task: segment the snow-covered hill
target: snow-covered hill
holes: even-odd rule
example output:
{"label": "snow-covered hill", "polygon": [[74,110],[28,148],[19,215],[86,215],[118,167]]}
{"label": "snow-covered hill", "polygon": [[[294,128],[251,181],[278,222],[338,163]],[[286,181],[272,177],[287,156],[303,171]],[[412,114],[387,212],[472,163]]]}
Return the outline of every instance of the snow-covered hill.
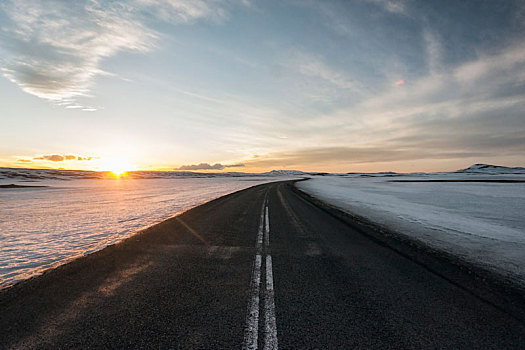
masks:
{"label": "snow-covered hill", "polygon": [[492,174],[496,175],[503,174],[525,174],[525,168],[521,167],[509,167],[493,165],[483,164],[475,164],[467,168],[456,171],[456,173],[465,173],[488,174]]}

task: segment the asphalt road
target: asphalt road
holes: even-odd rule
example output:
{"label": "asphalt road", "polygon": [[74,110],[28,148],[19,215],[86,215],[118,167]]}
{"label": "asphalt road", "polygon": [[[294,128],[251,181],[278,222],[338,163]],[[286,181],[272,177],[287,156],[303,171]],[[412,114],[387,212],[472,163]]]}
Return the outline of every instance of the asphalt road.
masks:
{"label": "asphalt road", "polygon": [[[380,244],[357,225],[347,223],[315,205],[294,190],[291,183],[275,183],[253,187],[215,200],[155,226],[119,244],[82,258],[0,292],[0,345],[8,349],[47,348],[88,348],[291,349],[525,349],[525,324],[516,314],[492,301],[477,295],[447,277],[448,272],[417,262],[385,244]],[[525,297],[513,293],[518,308]]]}

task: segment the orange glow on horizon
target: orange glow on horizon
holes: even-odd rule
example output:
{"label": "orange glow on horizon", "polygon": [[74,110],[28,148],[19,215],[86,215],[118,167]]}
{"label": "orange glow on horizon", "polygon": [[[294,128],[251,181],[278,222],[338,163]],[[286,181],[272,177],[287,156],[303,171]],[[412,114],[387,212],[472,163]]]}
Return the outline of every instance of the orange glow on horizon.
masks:
{"label": "orange glow on horizon", "polygon": [[123,177],[127,172],[126,170],[111,170],[110,173],[111,174],[116,177],[119,178]]}
{"label": "orange glow on horizon", "polygon": [[102,158],[99,168],[104,171],[108,171],[115,177],[119,178],[125,175],[128,171],[132,171],[137,170],[136,166],[130,164],[129,160],[125,158],[115,157],[110,157],[106,158]]}

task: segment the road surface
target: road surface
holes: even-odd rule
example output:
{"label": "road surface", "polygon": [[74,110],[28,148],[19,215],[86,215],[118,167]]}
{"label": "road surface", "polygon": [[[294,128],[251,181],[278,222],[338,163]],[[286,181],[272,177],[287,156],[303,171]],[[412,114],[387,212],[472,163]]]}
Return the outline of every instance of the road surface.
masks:
{"label": "road surface", "polygon": [[[295,349],[525,349],[525,325],[516,314],[464,288],[434,267],[422,264],[362,233],[358,225],[350,225],[315,205],[295,190],[291,181],[257,186],[215,200],[155,226],[119,244],[82,258],[0,292],[0,345],[7,349],[48,348],[85,348]],[[522,305],[523,300],[516,300],[516,305]]]}

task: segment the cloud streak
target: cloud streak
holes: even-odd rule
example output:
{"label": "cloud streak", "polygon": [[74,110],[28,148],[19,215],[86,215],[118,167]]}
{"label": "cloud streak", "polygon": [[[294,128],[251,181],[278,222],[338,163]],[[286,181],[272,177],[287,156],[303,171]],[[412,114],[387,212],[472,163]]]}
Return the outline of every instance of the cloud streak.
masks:
{"label": "cloud streak", "polygon": [[406,1],[398,0],[364,0],[367,2],[375,4],[379,6],[385,10],[392,13],[399,14],[405,14],[406,12]]}
{"label": "cloud streak", "polygon": [[262,157],[247,161],[246,165],[250,167],[275,168],[299,168],[306,169],[309,167],[321,170],[332,167],[336,164],[340,167],[346,167],[350,171],[353,165],[360,164],[395,162],[411,160],[426,159],[430,157],[434,159],[469,158],[486,156],[486,153],[478,151],[469,151],[443,150],[437,153],[432,149],[426,149],[422,148],[416,153],[413,149],[401,148],[393,148],[386,144],[384,147],[379,146],[373,147],[353,147],[349,146],[331,147],[309,148],[299,149],[288,151],[270,153]]}
{"label": "cloud streak", "polygon": [[[136,6],[140,7],[152,13],[157,17],[165,21],[173,23],[190,23],[198,19],[205,18],[217,22],[225,21],[228,17],[228,12],[226,7],[232,3],[237,3],[237,1],[229,1],[230,4],[226,1],[194,0],[136,0],[135,2]],[[244,2],[238,1],[238,3],[248,4],[247,0]]]}
{"label": "cloud streak", "polygon": [[353,79],[347,74],[344,71],[335,69],[326,63],[322,58],[300,50],[293,50],[290,54],[290,58],[287,63],[291,68],[295,70],[303,76],[319,80],[330,85],[335,88],[350,91],[357,94],[363,94],[366,90],[363,86]]}
{"label": "cloud streak", "polygon": [[225,165],[218,163],[212,165],[208,163],[199,163],[201,164],[188,165],[184,165],[178,168],[175,168],[175,170],[187,170],[185,171],[191,170],[189,171],[196,170],[222,170],[226,168],[234,168],[243,167],[246,165],[244,164],[237,164]]}
{"label": "cloud streak", "polygon": [[72,155],[65,155],[54,154],[50,155],[45,155],[37,157],[34,157],[33,160],[42,160],[55,162],[70,161],[74,160],[77,161],[89,161],[93,159],[93,157],[84,157]]}

